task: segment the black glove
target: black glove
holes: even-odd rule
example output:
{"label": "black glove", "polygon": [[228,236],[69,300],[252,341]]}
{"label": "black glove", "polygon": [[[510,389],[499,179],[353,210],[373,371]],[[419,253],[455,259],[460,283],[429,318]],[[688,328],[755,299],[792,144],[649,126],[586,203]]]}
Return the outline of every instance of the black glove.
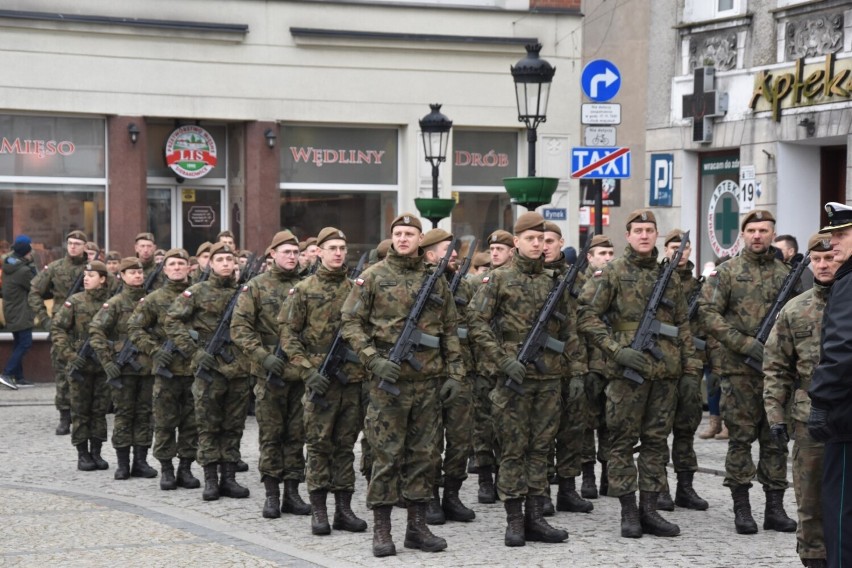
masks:
{"label": "black glove", "polygon": [[367,367],[369,371],[382,380],[394,383],[398,380],[400,373],[400,365],[396,364],[385,358],[377,356],[368,362]]}
{"label": "black glove", "polygon": [[324,396],[330,384],[330,380],[315,370],[310,370],[305,378],[305,384],[310,390]]}
{"label": "black glove", "polygon": [[156,368],[166,368],[172,363],[174,358],[174,354],[164,349],[158,349],[152,356]]}
{"label": "black glove", "polygon": [[812,405],[807,424],[808,430],[811,436],[818,442],[827,442],[832,436],[832,431],[828,423],[828,410],[819,408]]}
{"label": "black glove", "polygon": [[455,379],[448,379],[443,384],[440,391],[440,398],[443,404],[448,404],[458,397],[464,387],[464,385],[459,381]]}
{"label": "black glove", "polygon": [[643,353],[629,347],[623,347],[614,354],[614,359],[618,364],[636,371],[644,375],[648,373],[649,369],[648,363]]}
{"label": "black glove", "polygon": [[119,366],[115,363],[110,360],[102,365],[105,373],[109,382],[121,376],[121,370]]}
{"label": "black glove", "polygon": [[197,366],[196,367],[208,369],[213,369],[216,365],[216,359],[214,355],[210,354],[203,350],[200,350],[196,352],[193,363]]}
{"label": "black glove", "polygon": [[786,450],[790,439],[788,434],[787,425],[783,423],[781,423],[770,426],[770,437],[781,450]]}
{"label": "black glove", "polygon": [[764,345],[757,340],[753,340],[747,348],[743,354],[758,362],[762,362],[764,358]]}
{"label": "black glove", "polygon": [[266,356],[262,363],[263,368],[268,371],[279,377],[283,376],[286,369],[286,365],[285,361],[273,354],[271,354]]}
{"label": "black glove", "polygon": [[500,371],[507,375],[507,377],[516,383],[522,384],[525,377],[526,371],[525,367],[513,357],[505,357],[498,364]]}

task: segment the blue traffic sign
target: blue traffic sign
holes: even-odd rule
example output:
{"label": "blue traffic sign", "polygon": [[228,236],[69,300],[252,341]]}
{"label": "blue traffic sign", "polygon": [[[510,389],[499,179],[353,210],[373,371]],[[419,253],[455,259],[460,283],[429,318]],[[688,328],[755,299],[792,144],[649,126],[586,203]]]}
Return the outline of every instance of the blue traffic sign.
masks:
{"label": "blue traffic sign", "polygon": [[631,154],[629,148],[625,147],[573,147],[571,154],[571,177],[575,179],[583,178],[588,179],[605,179],[609,178],[618,179],[630,178],[631,172]]}
{"label": "blue traffic sign", "polygon": [[615,64],[610,61],[602,59],[599,59],[588,62],[583,69],[581,77],[581,83],[582,89],[586,96],[593,101],[598,102],[605,102],[610,100],[616,96],[621,86],[621,74]]}
{"label": "blue traffic sign", "polygon": [[567,221],[567,210],[564,208],[545,208],[543,211],[543,215],[545,220],[556,221]]}

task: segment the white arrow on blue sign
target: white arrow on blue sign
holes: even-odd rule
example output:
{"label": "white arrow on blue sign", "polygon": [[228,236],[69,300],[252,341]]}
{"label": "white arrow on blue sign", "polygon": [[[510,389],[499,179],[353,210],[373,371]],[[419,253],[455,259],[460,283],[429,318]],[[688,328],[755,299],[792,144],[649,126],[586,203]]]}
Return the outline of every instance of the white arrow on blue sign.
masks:
{"label": "white arrow on blue sign", "polygon": [[631,156],[630,149],[626,147],[573,147],[571,154],[571,178],[604,179],[610,178],[619,179],[629,178],[631,174]]}
{"label": "white arrow on blue sign", "polygon": [[586,96],[590,99],[596,102],[605,102],[610,100],[616,96],[620,89],[621,83],[621,74],[615,64],[610,61],[602,59],[599,59],[588,62],[583,69],[581,77],[581,86]]}

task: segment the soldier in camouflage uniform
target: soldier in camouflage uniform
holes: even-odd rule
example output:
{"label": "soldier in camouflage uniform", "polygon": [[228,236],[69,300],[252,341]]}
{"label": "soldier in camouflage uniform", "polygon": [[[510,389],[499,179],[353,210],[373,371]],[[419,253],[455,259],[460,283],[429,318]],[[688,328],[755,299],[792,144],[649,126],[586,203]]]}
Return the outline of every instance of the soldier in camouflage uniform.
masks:
{"label": "soldier in camouflage uniform", "polygon": [[[398,500],[401,477],[403,495],[408,502],[408,520],[404,546],[431,552],[446,549],[446,540],[432,534],[425,521],[426,505],[430,498],[433,475],[432,453],[436,442],[439,398],[447,403],[463,388],[464,370],[457,333],[458,315],[446,281],[440,278],[432,291],[442,303],[428,302],[417,325],[424,338],[413,355],[422,368],[416,371],[409,362],[395,363],[387,358],[403,327],[419,290],[429,275],[419,246],[422,236],[422,225],[416,216],[405,213],[392,220],[391,229],[392,247],[384,261],[368,268],[356,281],[342,308],[343,335],[372,375],[369,405],[365,422],[365,431],[374,455],[372,478],[368,489],[367,504],[374,512],[373,554],[378,557],[397,554],[391,536],[391,508]],[[401,393],[395,396],[379,385],[395,384]],[[448,374],[449,380],[439,385]]]}
{"label": "soldier in camouflage uniform", "polygon": [[[285,355],[275,352],[278,345],[281,308],[288,293],[299,281],[297,261],[297,239],[289,230],[275,233],[270,246],[274,260],[272,268],[249,282],[240,296],[231,323],[231,333],[234,343],[251,358],[251,373],[255,378],[256,412],[260,452],[259,469],[266,493],[266,499],[262,513],[265,518],[278,518],[282,512],[303,515],[310,515],[310,506],[301,499],[298,492],[298,485],[304,477],[305,463],[303,451],[304,435],[302,398],[305,391],[299,368],[288,364]],[[280,502],[280,486],[283,479],[284,485],[284,500]],[[270,373],[280,380],[272,382],[266,379]]]}
{"label": "soldier in camouflage uniform", "polygon": [[[46,331],[51,331],[51,320],[47,312],[44,301],[49,298],[53,299],[54,312],[63,304],[88,261],[84,248],[88,237],[81,231],[71,231],[66,238],[67,256],[52,262],[32,280],[28,303],[34,315],[34,324]],[[59,357],[54,342],[50,351],[56,386],[55,405],[60,414],[60,419],[56,431],[56,435],[66,435],[70,433],[71,416],[68,378],[65,371],[68,362]]]}
{"label": "soldier in camouflage uniform", "polygon": [[70,296],[55,312],[50,329],[57,361],[65,363],[64,372],[69,374],[70,399],[73,423],[71,441],[78,451],[78,470],[85,471],[108,469],[108,464],[101,456],[102,443],[107,439],[106,413],[108,406],[109,393],[102,367],[95,359],[81,356],[79,352],[89,336],[89,325],[95,313],[100,310],[107,297],[106,287],[108,272],[104,263],[96,261],[84,265],[83,291]]}
{"label": "soldier in camouflage uniform", "polygon": [[[643,533],[671,537],[681,533],[678,526],[665,520],[657,511],[658,493],[664,489],[668,456],[667,436],[671,430],[675,412],[678,381],[684,376],[695,378],[700,371],[700,362],[694,359],[694,347],[686,315],[686,302],[679,279],[674,276],[669,282],[656,317],[664,326],[656,342],[664,357],[659,360],[629,347],[662,269],[657,261],[656,241],[658,234],[655,217],[650,210],[641,209],[629,214],[627,221],[627,249],[625,254],[594,273],[584,286],[580,296],[580,328],[603,353],[607,360],[606,375],[610,379],[606,387],[606,421],[611,434],[612,446],[608,472],[610,485],[608,494],[619,498],[621,505],[621,536],[639,539]],[[623,376],[626,369],[632,369],[645,378],[641,385]],[[638,463],[638,481],[633,455],[637,442],[642,442]],[[640,513],[637,509],[635,491],[640,490]]]}
{"label": "soldier in camouflage uniform", "polygon": [[[557,432],[560,416],[562,378],[582,377],[585,370],[569,370],[564,356],[578,360],[580,347],[576,334],[576,313],[570,309],[567,289],[557,310],[565,316],[561,322],[555,318],[547,324],[547,334],[565,344],[560,351],[546,349],[539,359],[544,370],[522,364],[516,359],[517,350],[536,320],[537,316],[553,286],[557,275],[544,267],[543,249],[545,224],[541,214],[530,212],[519,216],[514,227],[513,243],[517,250],[510,263],[491,272],[483,278],[469,305],[469,337],[475,344],[476,353],[494,362],[507,379],[501,377],[490,394],[494,430],[500,450],[497,490],[507,512],[507,527],[504,540],[505,546],[524,546],[527,541],[558,543],[568,539],[567,531],[551,527],[543,517],[545,503],[548,499],[547,454]],[[522,502],[525,498],[527,511],[522,512]]]}
{"label": "soldier in camouflage uniform", "polygon": [[[191,463],[196,460],[198,437],[192,388],[194,378],[190,365],[189,353],[180,353],[165,346],[168,339],[164,327],[165,315],[175,298],[183,293],[188,287],[189,255],[184,249],[171,249],[165,253],[163,273],[167,279],[164,285],[142,299],[138,304],[128,321],[128,334],[136,347],[152,359],[154,374],[153,399],[154,438],[153,455],[161,464],[160,489],[173,490],[179,487],[194,489],[200,487],[200,481],[191,474]],[[176,473],[172,460],[176,456],[180,459]]]}
{"label": "soldier in camouflage uniform", "polygon": [[[136,234],[134,247],[135,253],[142,265],[144,273],[143,283],[146,282],[149,276],[158,269],[158,264],[155,259],[156,243],[154,235],[149,232]],[[165,277],[161,270],[149,287],[148,291],[157,289],[165,283]]]}
{"label": "soldier in camouflage uniform", "polygon": [[213,244],[208,241],[206,241],[197,248],[196,256],[195,256],[198,266],[190,272],[189,277],[190,282],[193,284],[197,283],[206,279],[209,274],[209,268],[210,250]]}
{"label": "soldier in camouflage uniform", "polygon": [[[307,455],[307,480],[312,512],[312,534],[323,535],[330,534],[331,528],[359,533],[367,529],[367,523],[355,515],[351,508],[355,482],[353,449],[363,424],[363,410],[361,404],[361,385],[367,373],[344,343],[344,351],[351,353],[350,360],[339,366],[337,376],[320,374],[319,370],[339,329],[340,310],[352,287],[345,264],[347,247],[345,234],[332,226],[320,230],[317,241],[321,263],[316,273],[291,288],[282,308],[280,329],[281,343],[287,355],[304,380],[308,395],[304,405],[304,421]],[[329,525],[326,501],[329,490],[335,495],[335,509],[333,525]],[[348,381],[344,384],[340,381],[341,376]]]}
{"label": "soldier in camouflage uniform", "polygon": [[735,528],[739,534],[754,534],[759,529],[752,516],[748,493],[755,475],[751,446],[756,439],[759,443],[759,462],[756,472],[766,494],[764,529],[785,532],[795,531],[797,523],[788,517],[783,507],[783,495],[787,486],[786,475],[787,447],[782,448],[772,442],[763,402],[763,373],[745,363],[747,357],[757,362],[763,362],[764,346],[753,336],[777,295],[789,270],[788,266],[775,258],[775,250],[771,245],[775,232],[775,219],[767,210],[754,210],[745,217],[741,226],[744,249],[739,255],[723,263],[711,272],[702,290],[701,309],[706,331],[723,345],[720,352],[722,382],[722,415],[730,435],[724,485],[731,488],[735,515]]}
{"label": "soldier in camouflage uniform", "polygon": [[[244,498],[249,497],[249,490],[235,482],[236,465],[240,457],[239,446],[245,424],[249,394],[248,364],[241,352],[233,346],[225,346],[232,358],[232,362],[226,362],[221,355],[209,353],[204,349],[219,324],[229,302],[238,291],[233,274],[236,263],[233,249],[221,242],[210,248],[210,277],[205,281],[191,286],[175,299],[166,314],[164,328],[168,336],[180,350],[191,356],[191,367],[196,375],[192,388],[194,398],[198,436],[197,460],[204,467],[205,485],[202,496],[205,501],[216,500],[221,496]],[[210,382],[197,375],[203,371],[211,376]],[[198,341],[194,341],[191,329],[198,333]],[[221,466],[221,479],[217,478],[217,465]]]}
{"label": "soldier in camouflage uniform", "polygon": [[[824,567],[826,556],[823,528],[821,499],[824,444],[815,440],[807,430],[807,421],[812,404],[807,393],[814,370],[820,358],[820,343],[823,314],[838,265],[835,261],[828,235],[816,234],[809,239],[810,267],[814,275],[814,286],[788,303],[781,311],[765,346],[763,399],[771,434],[777,444],[786,447],[790,437],[794,437],[793,456],[793,482],[798,511],[797,550],[804,566]],[[792,407],[791,417],[794,423],[788,426],[786,409]]]}

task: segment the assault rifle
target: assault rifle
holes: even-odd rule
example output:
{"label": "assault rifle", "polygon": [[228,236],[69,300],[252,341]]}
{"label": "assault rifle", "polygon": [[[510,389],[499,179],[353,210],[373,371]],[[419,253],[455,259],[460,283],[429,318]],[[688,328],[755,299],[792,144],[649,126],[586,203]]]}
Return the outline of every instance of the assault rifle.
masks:
{"label": "assault rifle", "polygon": [[[658,360],[663,358],[663,353],[657,344],[657,339],[659,335],[677,336],[678,331],[677,327],[660,322],[656,317],[660,304],[669,305],[669,301],[663,297],[669,283],[677,268],[686,247],[690,243],[688,230],[683,236],[679,247],[671,258],[662,260],[663,270],[659,275],[639,322],[638,327],[630,346],[634,350],[648,353]],[[644,383],[644,378],[636,370],[629,368],[624,368],[623,377],[640,384]]]}
{"label": "assault rifle", "polygon": [[66,297],[66,299],[77,293],[82,289],[83,285],[83,280],[85,272],[85,267],[80,273],[73,284]]}
{"label": "assault rifle", "polygon": [[[432,294],[436,284],[443,275],[456,244],[456,239],[453,239],[444,256],[431,274],[426,278],[417,295],[413,305],[406,319],[401,333],[390,351],[388,359],[399,366],[406,361],[416,370],[420,370],[423,366],[413,355],[418,346],[425,345],[431,336],[422,333],[417,327],[419,321],[425,309],[427,302],[432,301],[442,305],[444,300]],[[395,396],[400,394],[399,388],[394,384],[383,379],[379,383],[378,387]],[[434,348],[440,347],[435,340]]]}
{"label": "assault rifle", "polygon": [[[188,358],[187,354],[180,349],[171,339],[168,339],[162,346],[161,348],[169,353],[174,354],[176,353],[186,360]],[[155,374],[163,377],[169,379],[174,377],[173,373],[166,367],[162,367],[155,368]]]}
{"label": "assault rifle", "polygon": [[468,272],[471,266],[477,243],[477,239],[474,239],[470,244],[467,255],[458,270],[456,271],[450,284],[450,293],[457,305],[467,305],[462,299],[455,297],[461,282]]}
{"label": "assault rifle", "polygon": [[[762,320],[755,337],[761,344],[765,344],[781,309],[794,294],[797,286],[805,269],[810,262],[810,253],[800,260],[787,275],[772,305]],[[756,370],[762,372],[762,362],[756,360],[751,357],[745,357],[745,363]]]}
{"label": "assault rifle", "polygon": [[[536,318],[536,322],[527,334],[517,354],[517,361],[525,366],[532,363],[540,373],[546,372],[547,368],[541,360],[543,354],[546,348],[558,353],[564,352],[564,343],[550,336],[547,332],[547,326],[553,317],[560,321],[564,321],[566,316],[558,312],[557,308],[566,290],[572,290],[578,276],[584,268],[584,263],[579,261],[586,258],[591,246],[593,233],[587,237],[586,243],[578,256],[578,261],[571,266],[560,281],[552,287]],[[524,394],[523,386],[508,377],[504,385],[518,394]]]}
{"label": "assault rifle", "polygon": [[[691,294],[687,302],[687,321],[690,322],[697,316],[698,310],[698,303],[701,291],[705,281],[705,277],[701,276],[698,280],[695,288]],[[693,342],[696,350],[703,351],[706,349],[706,341],[697,337],[693,336]]]}
{"label": "assault rifle", "polygon": [[160,261],[162,262],[157,263],[155,270],[152,271],[145,280],[143,286],[146,295],[150,293],[159,276],[162,272],[164,267],[164,261]]}
{"label": "assault rifle", "polygon": [[[114,362],[122,369],[126,366],[129,366],[132,370],[137,372],[141,370],[142,368],[141,364],[136,360],[138,356],[139,351],[128,337],[125,341]],[[108,384],[117,388],[122,388],[121,376],[117,378],[107,381]]]}

